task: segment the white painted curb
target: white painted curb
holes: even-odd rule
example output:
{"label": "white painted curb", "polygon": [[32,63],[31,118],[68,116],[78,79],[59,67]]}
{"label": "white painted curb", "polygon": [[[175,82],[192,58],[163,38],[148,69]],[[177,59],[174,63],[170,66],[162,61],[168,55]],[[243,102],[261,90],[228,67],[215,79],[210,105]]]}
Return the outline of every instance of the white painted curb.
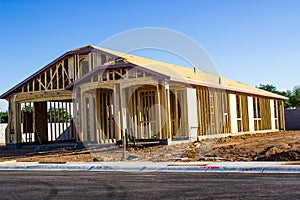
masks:
{"label": "white painted curb", "polygon": [[140,164],[137,166],[126,166],[127,162],[122,167],[122,163],[118,165],[102,163],[67,163],[57,164],[25,163],[17,163],[13,161],[8,161],[8,162],[0,164],[0,170],[19,170],[42,171],[115,171],[138,172],[189,172],[212,173],[300,173],[300,166],[273,166],[261,167],[257,166],[249,167],[220,166],[205,165],[193,166],[175,166],[161,165],[155,166],[155,164],[144,163],[146,165]]}

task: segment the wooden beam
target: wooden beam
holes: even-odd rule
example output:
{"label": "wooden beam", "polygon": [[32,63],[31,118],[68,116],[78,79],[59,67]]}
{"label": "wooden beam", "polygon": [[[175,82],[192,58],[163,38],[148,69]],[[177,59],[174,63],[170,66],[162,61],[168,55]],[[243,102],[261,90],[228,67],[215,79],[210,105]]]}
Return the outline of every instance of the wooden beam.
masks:
{"label": "wooden beam", "polygon": [[[43,84],[41,80],[41,75],[40,78],[35,79],[39,82],[39,89],[41,92],[43,86],[44,90],[48,90],[47,89],[44,84]],[[27,90],[28,92],[30,91],[28,90]]]}
{"label": "wooden beam", "polygon": [[73,98],[73,94],[71,91],[57,90],[55,91],[40,91],[24,93],[18,93],[16,99],[16,101],[21,103],[24,102],[38,102],[56,100],[70,100]]}
{"label": "wooden beam", "polygon": [[32,82],[32,90],[34,93],[35,89],[35,78]]}
{"label": "wooden beam", "polygon": [[60,64],[58,64],[60,63],[56,64],[56,74],[55,72],[56,76],[56,80],[57,84],[56,89],[59,89],[59,75],[58,71]]}
{"label": "wooden beam", "polygon": [[47,71],[45,71],[44,74],[44,82],[45,90],[49,89],[48,88],[47,83]]}
{"label": "wooden beam", "polygon": [[165,99],[166,119],[167,136],[168,139],[171,139],[172,137],[171,129],[172,131],[171,124],[172,124],[171,121],[170,99],[170,92],[169,85],[167,84],[163,86],[165,87],[164,88],[166,92],[165,93]]}
{"label": "wooden beam", "polygon": [[36,135],[35,139],[38,139],[39,142],[42,143],[48,142],[48,132],[47,113],[47,102],[36,102],[34,103],[35,121]]}

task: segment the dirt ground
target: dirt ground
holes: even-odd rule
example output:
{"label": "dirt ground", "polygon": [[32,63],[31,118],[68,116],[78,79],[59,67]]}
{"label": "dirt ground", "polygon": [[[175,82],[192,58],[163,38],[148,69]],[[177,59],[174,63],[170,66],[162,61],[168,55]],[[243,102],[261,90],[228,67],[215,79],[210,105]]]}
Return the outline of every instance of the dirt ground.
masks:
{"label": "dirt ground", "polygon": [[[161,162],[162,161],[188,161],[211,160],[238,161],[300,161],[300,131],[282,131],[278,132],[255,134],[249,134],[237,136],[232,136],[216,139],[208,139],[191,143],[186,143],[170,145],[158,145],[146,147],[142,145],[137,145],[137,147],[127,147],[127,154],[128,160],[147,161]],[[123,150],[121,146],[112,145],[99,148],[95,147],[87,149],[81,145],[69,143],[67,144],[60,144],[39,146],[23,147],[20,149],[9,149],[4,146],[0,146],[0,161],[12,160],[16,160],[20,162],[71,162],[114,161],[119,161]]]}

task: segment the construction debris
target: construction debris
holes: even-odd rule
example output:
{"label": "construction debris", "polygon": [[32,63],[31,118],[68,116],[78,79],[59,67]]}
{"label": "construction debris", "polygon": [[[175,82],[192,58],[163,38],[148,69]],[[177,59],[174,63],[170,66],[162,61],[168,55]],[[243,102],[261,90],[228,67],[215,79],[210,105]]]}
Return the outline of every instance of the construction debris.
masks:
{"label": "construction debris", "polygon": [[[300,161],[300,131],[283,131],[279,132],[256,134],[251,134],[236,136],[232,136],[216,139],[213,142],[210,140],[197,141],[192,143],[186,143],[170,145],[157,145],[147,146],[139,145],[127,148],[127,161],[145,161],[162,162],[166,161],[177,162],[208,161]],[[9,149],[4,146],[0,147],[0,161],[14,160],[18,161],[45,162],[67,162],[86,161],[90,162],[97,161],[118,161],[117,154],[112,153],[107,149],[99,148],[87,149],[81,146],[68,144],[67,146],[34,146],[31,148]],[[118,146],[112,146],[106,148],[119,148]],[[208,146],[212,145],[210,150],[208,153]],[[120,146],[120,151],[120,156],[122,153],[122,149]]]}

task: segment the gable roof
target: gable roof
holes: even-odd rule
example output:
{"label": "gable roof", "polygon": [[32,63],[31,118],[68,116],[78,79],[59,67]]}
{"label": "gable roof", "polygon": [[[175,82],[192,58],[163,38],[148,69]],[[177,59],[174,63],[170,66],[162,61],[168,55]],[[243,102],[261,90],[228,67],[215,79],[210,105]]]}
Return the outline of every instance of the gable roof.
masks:
{"label": "gable roof", "polygon": [[172,64],[150,59],[128,54],[94,46],[89,45],[82,47],[67,52],[50,63],[23,81],[0,96],[1,100],[12,94],[19,88],[29,81],[37,76],[49,68],[54,64],[60,60],[68,56],[78,53],[87,53],[96,50],[112,55],[116,57],[120,57],[126,60],[127,62],[145,69],[156,73],[161,75],[170,77],[171,81],[181,82],[195,85],[199,85],[229,90],[233,91],[246,93],[263,96],[270,97],[278,99],[289,99],[283,96],[253,87],[246,84],[235,81],[228,79],[206,72],[183,67]]}
{"label": "gable roof", "polygon": [[215,88],[219,88],[238,92],[242,92],[257,95],[275,98],[278,99],[289,99],[283,96],[260,89],[246,84],[218,76],[214,74],[202,71],[192,69],[172,64],[150,59],[128,54],[115,51],[93,46],[93,48],[115,55],[119,57],[125,58],[128,62],[155,72],[164,75],[169,76],[170,80],[188,83],[190,84],[201,85]]}
{"label": "gable roof", "polygon": [[78,53],[86,53],[92,51],[94,48],[90,46],[86,46],[85,48],[80,48],[69,51],[60,56],[33,74],[10,89],[6,92],[0,96],[0,99],[4,99],[9,96],[9,95],[14,93],[14,92],[25,84],[29,81],[33,79],[43,72],[45,71],[53,65],[62,59],[63,59],[68,56]]}

